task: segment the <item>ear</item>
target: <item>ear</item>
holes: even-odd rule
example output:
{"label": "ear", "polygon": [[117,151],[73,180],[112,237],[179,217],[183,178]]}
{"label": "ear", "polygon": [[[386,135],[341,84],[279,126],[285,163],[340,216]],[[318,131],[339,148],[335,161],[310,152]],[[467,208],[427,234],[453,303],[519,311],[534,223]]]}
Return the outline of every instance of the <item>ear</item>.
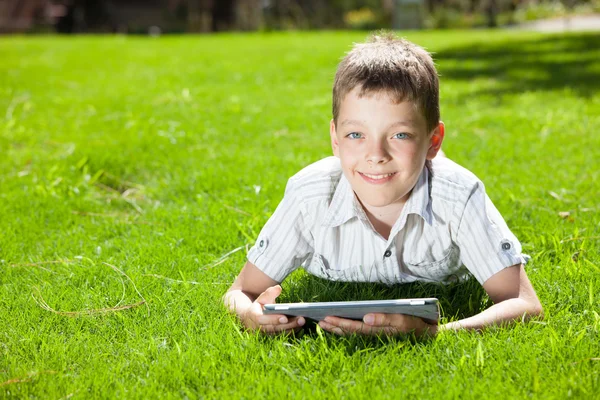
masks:
{"label": "ear", "polygon": [[445,129],[444,122],[440,121],[438,126],[431,132],[431,136],[429,140],[429,148],[427,152],[427,159],[430,160],[434,158],[440,150],[441,148],[445,133]]}
{"label": "ear", "polygon": [[334,119],[333,118],[330,122],[330,134],[332,150],[334,155],[335,156],[339,158],[339,145],[336,132],[336,128]]}

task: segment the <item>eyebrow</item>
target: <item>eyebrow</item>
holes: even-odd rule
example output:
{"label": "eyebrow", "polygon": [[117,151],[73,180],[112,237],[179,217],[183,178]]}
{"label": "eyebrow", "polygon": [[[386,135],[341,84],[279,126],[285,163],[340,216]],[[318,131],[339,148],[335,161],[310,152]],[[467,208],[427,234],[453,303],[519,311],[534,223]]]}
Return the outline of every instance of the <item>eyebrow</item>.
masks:
{"label": "eyebrow", "polygon": [[417,125],[416,121],[410,120],[411,119],[408,120],[395,122],[390,125],[389,125],[387,129],[389,130],[393,128],[400,127],[414,127]]}
{"label": "eyebrow", "polygon": [[339,125],[343,126],[348,125],[363,125],[361,122],[357,120],[346,119]]}
{"label": "eyebrow", "polygon": [[[408,119],[410,120],[402,121],[402,120],[394,122],[387,127],[387,131],[393,128],[402,126],[407,127],[411,127],[416,126],[415,121]],[[364,124],[360,121],[358,120],[346,119],[339,125],[344,126],[351,125],[355,125],[364,126]]]}

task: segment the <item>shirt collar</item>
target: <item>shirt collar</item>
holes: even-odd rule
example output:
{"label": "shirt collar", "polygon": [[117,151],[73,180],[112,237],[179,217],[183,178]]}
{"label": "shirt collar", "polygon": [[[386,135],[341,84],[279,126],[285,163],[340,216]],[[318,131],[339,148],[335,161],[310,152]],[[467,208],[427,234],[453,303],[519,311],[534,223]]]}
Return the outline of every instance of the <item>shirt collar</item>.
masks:
{"label": "shirt collar", "polygon": [[433,215],[430,192],[431,186],[430,171],[428,167],[424,166],[422,171],[415,185],[412,190],[411,194],[402,211],[400,216],[392,228],[389,238],[393,239],[398,232],[403,228],[409,215],[414,214],[419,215],[424,221],[430,225],[433,223]]}
{"label": "shirt collar", "polygon": [[[323,226],[332,227],[339,226],[351,219],[355,217],[362,219],[367,218],[350,184],[342,172],[340,179],[322,223]],[[390,238],[394,236],[404,225],[409,214],[416,214],[420,216],[430,225],[432,225],[433,215],[431,207],[429,169],[424,167],[399,218],[393,226]]]}
{"label": "shirt collar", "polygon": [[342,172],[340,179],[322,223],[323,226],[332,227],[339,226],[351,219],[355,217],[362,218],[366,216],[350,184]]}

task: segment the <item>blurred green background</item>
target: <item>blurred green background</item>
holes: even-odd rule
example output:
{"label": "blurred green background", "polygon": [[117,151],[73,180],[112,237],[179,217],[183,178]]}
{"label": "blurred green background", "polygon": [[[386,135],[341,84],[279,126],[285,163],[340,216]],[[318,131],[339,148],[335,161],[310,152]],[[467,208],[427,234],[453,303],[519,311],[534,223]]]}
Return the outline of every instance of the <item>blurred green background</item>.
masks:
{"label": "blurred green background", "polygon": [[564,25],[570,29],[584,29],[599,25],[586,17],[599,18],[600,0],[333,0],[329,1],[315,0],[3,0],[0,4],[0,32],[48,32],[75,33],[108,32],[148,34],[193,32],[242,31],[349,29],[367,30],[380,29],[436,29],[510,26],[517,27],[532,20],[564,18]]}

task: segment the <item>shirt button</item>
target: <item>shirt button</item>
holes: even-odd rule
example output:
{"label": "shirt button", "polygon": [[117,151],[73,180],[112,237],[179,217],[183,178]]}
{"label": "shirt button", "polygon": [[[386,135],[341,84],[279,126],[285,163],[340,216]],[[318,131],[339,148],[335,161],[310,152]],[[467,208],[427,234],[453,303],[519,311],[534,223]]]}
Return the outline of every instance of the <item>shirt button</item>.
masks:
{"label": "shirt button", "polygon": [[511,244],[507,242],[506,242],[502,244],[502,249],[505,250],[510,250],[511,248]]}
{"label": "shirt button", "polygon": [[261,240],[259,244],[260,247],[264,247],[264,240]]}
{"label": "shirt button", "polygon": [[392,253],[391,250],[388,249],[384,254],[384,258],[385,256],[386,258],[391,256]]}

